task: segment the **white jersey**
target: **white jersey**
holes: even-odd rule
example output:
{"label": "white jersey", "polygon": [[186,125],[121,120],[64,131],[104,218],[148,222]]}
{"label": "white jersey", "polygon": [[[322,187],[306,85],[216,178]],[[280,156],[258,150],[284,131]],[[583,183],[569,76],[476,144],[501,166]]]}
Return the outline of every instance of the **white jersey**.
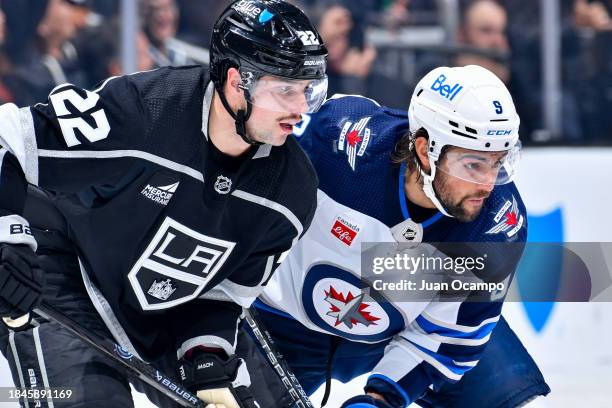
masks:
{"label": "white jersey", "polygon": [[[380,303],[362,293],[361,277],[361,242],[395,242],[389,227],[374,218],[336,202],[319,189],[317,197],[318,203],[313,224],[279,268],[268,284],[261,299],[267,304],[290,315],[310,329],[325,333],[339,335],[356,341],[375,342],[390,338],[402,327],[409,325],[425,308],[427,302],[404,302],[392,304]],[[326,324],[321,324],[320,319],[324,320]]]}
{"label": "white jersey", "polygon": [[[310,157],[319,177],[318,206],[311,227],[288,255],[268,284],[261,299],[267,306],[287,314],[311,330],[338,336],[354,341],[370,343],[384,342],[387,348],[371,375],[388,379],[406,393],[412,401],[424,391],[422,384],[438,383],[439,379],[455,382],[476,365],[499,318],[505,293],[500,293],[495,302],[391,302],[364,286],[361,276],[361,244],[365,242],[394,242],[391,227],[410,219],[404,191],[405,167],[392,164],[391,155],[397,142],[409,128],[405,111],[388,109],[367,98],[351,96],[329,99],[316,114],[305,118],[302,127],[295,132],[301,145]],[[519,243],[519,258],[527,233],[527,218],[524,206],[513,183],[495,187],[485,202],[480,214],[474,221],[467,223],[438,213],[419,224],[413,223],[416,242],[474,242]],[[494,265],[488,273],[495,273],[495,267],[504,264],[504,270],[514,270],[519,259],[509,255],[504,247],[488,265]]]}

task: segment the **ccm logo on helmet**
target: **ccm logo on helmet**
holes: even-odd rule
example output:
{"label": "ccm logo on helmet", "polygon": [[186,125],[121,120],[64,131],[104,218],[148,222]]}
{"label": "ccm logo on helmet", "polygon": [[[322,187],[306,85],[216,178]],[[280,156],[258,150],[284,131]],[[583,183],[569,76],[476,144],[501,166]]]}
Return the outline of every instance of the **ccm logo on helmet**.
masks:
{"label": "ccm logo on helmet", "polygon": [[438,92],[442,96],[452,101],[455,97],[463,88],[459,83],[452,86],[447,84],[444,84],[447,78],[444,74],[441,74],[434,82],[431,87],[431,90]]}
{"label": "ccm logo on helmet", "polygon": [[503,136],[510,135],[512,131],[513,130],[489,130],[487,133],[487,135],[492,136]]}

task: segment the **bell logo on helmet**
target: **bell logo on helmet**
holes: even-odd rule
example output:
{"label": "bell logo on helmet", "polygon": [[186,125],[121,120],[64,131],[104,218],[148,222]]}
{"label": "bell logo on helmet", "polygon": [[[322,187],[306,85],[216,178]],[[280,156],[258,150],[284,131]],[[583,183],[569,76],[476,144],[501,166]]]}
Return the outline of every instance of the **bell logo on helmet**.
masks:
{"label": "bell logo on helmet", "polygon": [[458,93],[464,88],[458,83],[452,86],[450,85],[444,84],[448,78],[442,73],[434,82],[431,87],[431,90],[438,92],[442,96],[446,98],[451,101],[455,98]]}
{"label": "bell logo on helmet", "polygon": [[511,135],[512,131],[511,129],[509,130],[491,130],[487,131],[487,135],[490,136],[502,136]]}

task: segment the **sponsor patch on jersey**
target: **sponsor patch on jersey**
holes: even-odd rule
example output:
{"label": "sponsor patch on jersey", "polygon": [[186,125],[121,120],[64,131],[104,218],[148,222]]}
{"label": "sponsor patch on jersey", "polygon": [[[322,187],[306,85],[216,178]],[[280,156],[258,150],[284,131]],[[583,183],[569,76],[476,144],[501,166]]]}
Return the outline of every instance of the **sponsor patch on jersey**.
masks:
{"label": "sponsor patch on jersey", "polygon": [[350,222],[344,218],[338,215],[331,229],[331,233],[342,242],[347,245],[350,246],[359,232],[360,230],[359,225]]}
{"label": "sponsor patch on jersey", "polygon": [[150,200],[163,206],[167,205],[179,186],[179,182],[172,183],[174,184],[160,186],[156,186],[149,184],[146,185],[141,192],[142,195]]}
{"label": "sponsor patch on jersey", "polygon": [[524,222],[524,217],[519,211],[517,202],[514,196],[512,196],[512,201],[507,200],[497,212],[495,215],[493,220],[495,225],[486,232],[486,234],[492,234],[505,233],[510,238],[517,234],[523,226]]}
{"label": "sponsor patch on jersey", "polygon": [[346,152],[349,164],[352,170],[355,170],[357,157],[363,156],[368,146],[371,135],[371,130],[366,126],[372,117],[365,117],[354,123],[350,121],[348,121],[343,125],[338,142],[338,150]]}
{"label": "sponsor patch on jersey", "polygon": [[175,306],[186,302],[198,296],[205,286],[216,274],[226,261],[236,244],[232,242],[205,235],[191,229],[167,216],[140,257],[129,272],[128,278],[143,310],[157,310]]}

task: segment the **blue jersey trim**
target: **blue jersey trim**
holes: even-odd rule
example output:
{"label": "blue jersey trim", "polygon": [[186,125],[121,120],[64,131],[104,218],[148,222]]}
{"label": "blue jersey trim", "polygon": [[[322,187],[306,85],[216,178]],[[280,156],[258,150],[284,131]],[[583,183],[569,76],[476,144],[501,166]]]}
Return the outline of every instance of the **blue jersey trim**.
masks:
{"label": "blue jersey trim", "polygon": [[290,319],[295,320],[292,316],[287,313],[272,307],[266,304],[262,301],[260,299],[256,299],[252,305],[258,309],[271,313]]}
{"label": "blue jersey trim", "polygon": [[404,188],[406,165],[405,163],[402,163],[400,167],[399,182],[399,187],[398,185],[400,203],[402,214],[405,220],[406,219],[410,218],[409,212],[407,207],[406,196]]}
{"label": "blue jersey trim", "polygon": [[422,224],[423,228],[426,228],[433,224],[439,220],[444,216],[441,212],[438,212],[424,222]]}
{"label": "blue jersey trim", "polygon": [[[400,167],[399,181],[398,192],[400,202],[400,206],[404,219],[410,218],[409,210],[408,209],[404,187],[406,166],[406,163],[402,163]],[[433,224],[443,217],[442,213],[438,211],[438,212],[431,217],[425,221],[421,223],[422,227],[426,228]]]}
{"label": "blue jersey trim", "polygon": [[[417,344],[414,342],[403,336],[400,336],[404,339],[410,343],[422,352],[428,355],[436,360],[440,363],[444,365],[447,369],[458,375],[462,376],[473,367],[471,366],[461,366],[456,364],[454,359],[437,353]],[[445,375],[438,370],[442,375]],[[423,361],[427,363],[426,359]]]}
{"label": "blue jersey trim", "polygon": [[368,380],[373,379],[379,379],[386,382],[387,383],[395,389],[404,399],[405,403],[404,402],[404,407],[406,407],[412,403],[411,399],[409,397],[405,391],[399,386],[399,384],[388,377],[384,375],[380,374],[373,374],[368,377]]}
{"label": "blue jersey trim", "polygon": [[487,323],[481,327],[470,332],[465,332],[456,330],[435,324],[420,315],[416,319],[417,324],[427,333],[435,333],[442,336],[457,338],[472,339],[481,339],[490,334],[496,325],[496,322]]}

